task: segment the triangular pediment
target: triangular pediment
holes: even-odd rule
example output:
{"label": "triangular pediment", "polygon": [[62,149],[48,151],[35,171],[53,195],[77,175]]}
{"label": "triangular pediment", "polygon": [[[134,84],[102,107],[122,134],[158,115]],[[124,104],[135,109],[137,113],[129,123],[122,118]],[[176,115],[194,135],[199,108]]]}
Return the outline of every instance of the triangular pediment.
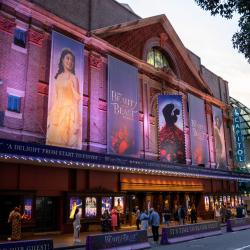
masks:
{"label": "triangular pediment", "polygon": [[145,60],[143,53],[143,48],[145,48],[147,41],[153,40],[158,41],[159,46],[167,50],[180,72],[181,73],[176,76],[188,84],[200,90],[209,94],[212,94],[212,92],[207,84],[202,77],[199,71],[199,66],[192,60],[192,56],[189,50],[185,48],[185,47],[169,21],[165,15],[160,15],[137,20],[107,27],[95,30],[91,33],[107,41],[111,44],[136,57],[141,60]]}

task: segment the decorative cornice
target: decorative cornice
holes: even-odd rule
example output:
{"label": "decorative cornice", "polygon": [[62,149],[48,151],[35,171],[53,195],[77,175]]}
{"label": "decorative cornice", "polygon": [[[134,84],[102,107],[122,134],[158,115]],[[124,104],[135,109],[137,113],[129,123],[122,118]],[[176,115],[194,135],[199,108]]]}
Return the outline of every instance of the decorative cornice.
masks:
{"label": "decorative cornice", "polygon": [[15,21],[5,17],[1,15],[0,16],[0,30],[1,30],[7,33],[12,35],[14,32],[14,27],[16,26]]}
{"label": "decorative cornice", "polygon": [[42,45],[42,43],[45,37],[45,34],[42,32],[38,31],[34,29],[29,29],[28,36],[28,41],[33,44],[41,47]]}

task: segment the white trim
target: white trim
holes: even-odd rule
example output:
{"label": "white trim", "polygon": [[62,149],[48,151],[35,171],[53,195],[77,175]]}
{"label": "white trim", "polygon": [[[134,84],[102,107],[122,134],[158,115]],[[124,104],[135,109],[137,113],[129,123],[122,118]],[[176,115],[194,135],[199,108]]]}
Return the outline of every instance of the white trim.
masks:
{"label": "white trim", "polygon": [[19,119],[22,119],[22,115],[23,117],[22,113],[13,112],[8,110],[5,110],[5,116],[8,117]]}
{"label": "white trim", "polygon": [[12,49],[22,53],[25,54],[27,54],[27,48],[24,48],[17,45],[13,43],[12,42],[11,47]]}
{"label": "white trim", "polygon": [[8,87],[7,88],[7,92],[10,96],[11,95],[19,97],[24,97],[25,95],[25,91],[20,90]]}
{"label": "white trim", "polygon": [[15,20],[16,26],[16,28],[20,29],[27,32],[29,26],[28,25],[28,24],[21,21],[17,19]]}

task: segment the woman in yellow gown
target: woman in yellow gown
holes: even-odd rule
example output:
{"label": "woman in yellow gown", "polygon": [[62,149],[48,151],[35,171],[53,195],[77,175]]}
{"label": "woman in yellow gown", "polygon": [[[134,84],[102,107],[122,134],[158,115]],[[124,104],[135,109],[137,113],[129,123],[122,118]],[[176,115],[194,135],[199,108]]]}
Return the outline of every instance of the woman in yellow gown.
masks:
{"label": "woman in yellow gown", "polygon": [[66,48],[62,51],[59,64],[59,68],[57,73],[55,77],[55,81],[52,90],[52,94],[50,98],[51,103],[48,115],[47,140],[47,144],[57,146],[76,148],[80,149],[82,141],[81,134],[81,117],[79,103],[80,105],[81,96],[79,90],[79,82],[75,74],[75,57],[71,50]]}

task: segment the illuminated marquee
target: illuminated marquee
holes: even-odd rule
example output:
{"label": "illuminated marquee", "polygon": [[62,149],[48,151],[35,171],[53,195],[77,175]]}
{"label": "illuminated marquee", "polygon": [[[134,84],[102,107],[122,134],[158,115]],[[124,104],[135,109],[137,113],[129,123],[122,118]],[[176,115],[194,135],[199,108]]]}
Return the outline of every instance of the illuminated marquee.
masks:
{"label": "illuminated marquee", "polygon": [[235,135],[236,149],[236,158],[237,162],[245,162],[245,151],[242,134],[241,131],[240,114],[240,108],[234,108],[233,114],[234,128]]}

